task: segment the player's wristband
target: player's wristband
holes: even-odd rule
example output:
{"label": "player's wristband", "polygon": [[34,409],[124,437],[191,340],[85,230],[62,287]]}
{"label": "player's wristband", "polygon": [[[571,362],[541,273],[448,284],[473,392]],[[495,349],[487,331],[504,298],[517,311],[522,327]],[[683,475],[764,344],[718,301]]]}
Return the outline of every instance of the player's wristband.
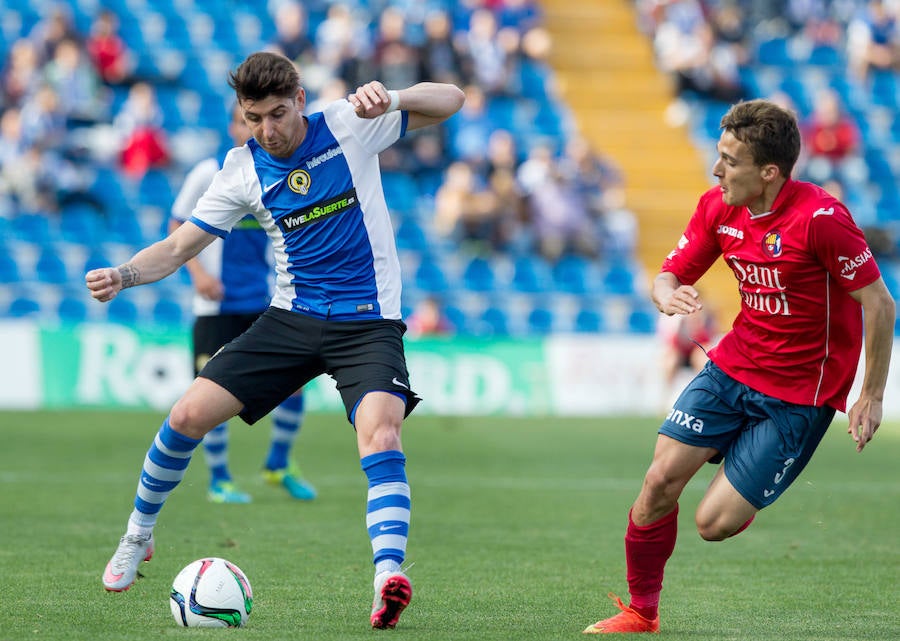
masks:
{"label": "player's wristband", "polygon": [[387,92],[390,98],[390,103],[385,112],[385,113],[389,113],[398,110],[400,101],[399,94],[398,90],[390,90]]}

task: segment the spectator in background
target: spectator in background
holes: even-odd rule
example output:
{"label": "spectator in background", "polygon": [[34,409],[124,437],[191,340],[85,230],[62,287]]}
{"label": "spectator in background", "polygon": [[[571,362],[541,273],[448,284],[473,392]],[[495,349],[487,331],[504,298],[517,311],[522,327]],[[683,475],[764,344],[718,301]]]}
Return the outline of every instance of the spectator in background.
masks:
{"label": "spectator in background", "polygon": [[42,85],[29,97],[22,102],[21,111],[21,123],[22,139],[27,146],[39,146],[46,149],[55,146],[63,149],[68,132],[66,126],[66,117],[62,109],[59,97],[54,89],[48,85]]}
{"label": "spectator in background", "polygon": [[464,87],[466,101],[463,107],[451,121],[447,123],[450,131],[450,146],[452,157],[477,164],[483,161],[485,152],[485,145],[496,125],[491,119],[487,111],[486,96],[480,85],[476,84],[471,84]]}
{"label": "spectator in background", "polygon": [[509,129],[497,128],[491,132],[487,141],[486,162],[486,172],[488,177],[497,171],[505,170],[515,173],[518,169],[520,163],[518,146],[515,138]]}
{"label": "spectator in background", "polygon": [[443,306],[438,298],[433,296],[427,296],[417,305],[406,321],[409,338],[417,338],[427,336],[446,336],[455,332],[452,324],[443,312]]}
{"label": "spectator in background", "polygon": [[404,87],[411,86],[421,80],[423,76],[419,51],[408,42],[406,31],[406,19],[404,13],[398,8],[389,6],[382,12],[378,22],[378,29],[375,39],[372,60],[374,67],[368,75],[381,79],[386,85]]}
{"label": "spectator in background", "polygon": [[652,36],[657,66],[672,77],[677,98],[667,112],[667,121],[672,125],[682,125],[689,115],[684,99],[692,93],[702,98],[726,102],[733,102],[744,97],[745,91],[740,80],[737,49],[726,42],[717,41],[713,29],[707,19],[699,0],[672,0],[665,4],[660,13],[655,16],[657,22]]}
{"label": "spectator in background", "polygon": [[37,48],[40,62],[45,63],[55,58],[58,46],[65,41],[73,41],[81,47],[82,42],[81,35],[73,24],[71,9],[67,3],[60,2],[51,5],[46,15],[36,23],[29,34],[29,38],[33,41]]}
{"label": "spectator in background", "polygon": [[315,55],[313,42],[308,36],[308,17],[306,9],[302,3],[291,0],[280,2],[274,13],[274,23],[276,31],[274,46],[287,57],[303,68],[313,60]]}
{"label": "spectator in background", "polygon": [[718,331],[714,315],[704,308],[691,315],[658,315],[657,334],[661,344],[660,368],[663,384],[662,400],[665,412],[670,408],[680,373],[694,375],[701,371],[708,360],[707,352],[718,337]]}
{"label": "spectator in background", "polygon": [[22,114],[18,108],[12,107],[5,110],[0,117],[0,202],[0,213],[5,216],[11,215],[16,212],[45,213],[56,210],[56,204],[52,199],[53,190],[48,180],[48,173],[51,163],[45,162],[41,148],[29,145],[23,138],[22,127]]}
{"label": "spectator in background", "polygon": [[104,8],[98,13],[91,26],[90,32],[86,40],[85,47],[102,81],[106,84],[112,86],[130,83],[135,64],[134,55],[119,34],[119,19],[113,11]]}
{"label": "spectator in background", "polygon": [[170,157],[167,138],[162,126],[163,115],[157,100],[155,89],[150,83],[138,82],[131,87],[124,103],[114,122],[115,127],[122,137],[120,160],[122,168],[129,176],[140,178],[152,167],[162,167],[168,165]]}
{"label": "spectator in background", "polygon": [[2,70],[2,87],[0,87],[0,103],[6,106],[21,105],[24,100],[35,92],[43,82],[40,57],[36,45],[30,40],[26,38],[20,38],[13,43]]}
{"label": "spectator in background", "polygon": [[371,51],[371,39],[365,24],[355,15],[352,7],[342,3],[334,3],[329,6],[326,17],[317,28],[314,38],[317,64],[321,67],[319,73],[329,76],[341,76],[349,87],[354,87],[360,84],[359,68],[369,56]]}
{"label": "spectator in background", "polygon": [[467,68],[466,55],[453,38],[452,23],[449,15],[445,9],[438,9],[428,13],[424,22],[425,40],[420,50],[423,77],[435,82],[444,82],[463,86],[472,81],[465,75],[463,70]]}
{"label": "spectator in background", "polygon": [[483,7],[472,12],[468,28],[461,37],[471,68],[465,72],[473,78],[487,96],[501,95],[509,92],[511,79],[510,67],[511,55],[518,47],[518,33],[512,29],[499,30],[494,12]]}
{"label": "spectator in background", "polygon": [[553,264],[569,252],[591,258],[599,257],[600,250],[600,237],[598,226],[585,205],[573,179],[561,173],[552,146],[546,143],[534,145],[524,163],[520,166],[517,177],[519,183],[522,187],[526,205],[528,222],[538,253]]}
{"label": "spectator in background", "polygon": [[871,70],[884,71],[896,70],[900,59],[900,35],[898,31],[896,7],[881,0],[869,0],[864,8],[850,22],[847,29],[847,52],[849,69],[857,80],[866,81]]}
{"label": "spectator in background", "polygon": [[69,126],[93,125],[104,121],[108,115],[107,95],[104,91],[99,75],[77,41],[73,39],[63,39],[56,47],[53,57],[43,68],[44,79],[55,91],[59,97]]}
{"label": "spectator in background", "polygon": [[488,247],[493,234],[492,204],[483,184],[479,182],[478,174],[469,163],[460,160],[451,163],[446,172],[444,181],[435,194],[433,226],[438,234],[469,246],[481,248],[474,253],[483,253]]}
{"label": "spectator in background", "polygon": [[801,124],[801,129],[806,158],[805,171],[812,181],[820,183],[839,175],[852,177],[857,180],[863,180],[865,176],[865,161],[861,155],[861,135],[858,127],[850,114],[845,111],[840,96],[837,91],[829,87],[823,87],[817,91],[813,100],[813,112]]}
{"label": "spectator in background", "polygon": [[626,257],[632,254],[637,243],[638,225],[634,214],[626,207],[624,177],[621,170],[609,157],[594,151],[589,143],[583,136],[573,135],[566,144],[563,157],[559,161],[559,170],[572,184],[584,208],[599,230],[601,250],[611,257]]}

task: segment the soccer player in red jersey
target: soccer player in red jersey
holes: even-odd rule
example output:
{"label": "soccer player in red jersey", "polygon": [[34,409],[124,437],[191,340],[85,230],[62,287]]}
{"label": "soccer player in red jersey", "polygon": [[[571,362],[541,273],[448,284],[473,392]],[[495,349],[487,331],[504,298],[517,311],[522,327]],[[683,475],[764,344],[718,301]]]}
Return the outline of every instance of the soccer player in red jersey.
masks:
{"label": "soccer player in red jersey", "polygon": [[719,541],[745,530],[758,511],[774,502],[806,466],[836,412],[844,411],[864,341],[865,368],[860,395],[848,412],[849,430],[859,453],[872,438],[882,419],[882,404],[892,347],[895,306],[864,237],[844,205],[817,186],[790,178],[800,151],[800,134],[795,115],[767,100],[754,100],[735,104],[722,119],[713,173],[719,184],[703,194],[676,248],[667,256],[653,284],[652,297],[659,310],[667,315],[696,313],[703,305],[693,285],[720,256],[735,273],[742,304],[732,328],[709,353],[710,362],[684,389],[660,428],[654,456],[628,518],[625,546],[630,605],[610,593],[621,613],[587,627],[584,633],[659,632],[658,607],[665,565],[675,548],[679,495],[705,462],[721,464],[694,514],[698,532],[705,540]]}

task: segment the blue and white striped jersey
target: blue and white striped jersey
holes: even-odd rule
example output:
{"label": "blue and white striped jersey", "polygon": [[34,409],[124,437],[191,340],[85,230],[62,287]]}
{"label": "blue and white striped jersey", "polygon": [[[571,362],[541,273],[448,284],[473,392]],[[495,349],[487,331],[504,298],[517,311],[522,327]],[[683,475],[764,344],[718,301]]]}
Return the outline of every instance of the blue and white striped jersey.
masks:
{"label": "blue and white striped jersey", "polygon": [[[194,316],[212,316],[222,314],[260,313],[268,307],[271,298],[274,279],[272,272],[273,259],[268,236],[254,217],[247,215],[237,223],[227,237],[214,241],[196,257],[205,270],[223,283],[224,297],[219,301],[207,299],[195,292],[192,305]],[[209,158],[197,164],[188,174],[172,206],[171,212],[172,218],[182,223],[189,218],[195,205],[209,186],[222,165],[223,158]]]}
{"label": "blue and white striped jersey", "polygon": [[208,232],[225,238],[248,211],[256,218],[271,238],[275,258],[276,282],[272,306],[331,320],[400,319],[401,277],[393,230],[382,187],[378,154],[405,134],[409,113],[398,110],[373,119],[359,119],[348,100],[340,100],[309,116],[305,140],[289,159],[269,156],[252,138],[245,146],[231,150],[211,186],[194,208],[190,220]]}

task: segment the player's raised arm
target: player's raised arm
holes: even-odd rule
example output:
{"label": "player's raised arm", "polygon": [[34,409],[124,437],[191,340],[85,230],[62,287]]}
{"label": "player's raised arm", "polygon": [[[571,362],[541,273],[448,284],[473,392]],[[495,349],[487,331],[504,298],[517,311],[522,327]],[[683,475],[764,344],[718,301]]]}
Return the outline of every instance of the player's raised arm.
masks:
{"label": "player's raised arm", "polygon": [[217,237],[192,224],[183,224],[167,237],[138,252],[126,263],[115,268],[111,267],[95,269],[88,272],[84,278],[93,298],[106,303],[113,298],[123,289],[137,285],[155,282],[171,274],[213,241]]}
{"label": "player's raised arm", "polygon": [[883,280],[879,279],[869,285],[851,292],[851,296],[861,304],[864,311],[865,333],[865,372],[859,398],[850,409],[848,413],[849,426],[848,431],[856,444],[859,453],[872,438],[882,420],[882,406],[891,357],[895,316],[895,303]]}
{"label": "player's raised arm", "polygon": [[423,82],[408,88],[399,90],[388,90],[379,81],[373,81],[359,87],[348,99],[355,106],[357,115],[364,118],[373,118],[388,112],[400,109],[409,112],[408,131],[442,122],[457,112],[462,106],[466,97],[460,88],[452,84]]}

